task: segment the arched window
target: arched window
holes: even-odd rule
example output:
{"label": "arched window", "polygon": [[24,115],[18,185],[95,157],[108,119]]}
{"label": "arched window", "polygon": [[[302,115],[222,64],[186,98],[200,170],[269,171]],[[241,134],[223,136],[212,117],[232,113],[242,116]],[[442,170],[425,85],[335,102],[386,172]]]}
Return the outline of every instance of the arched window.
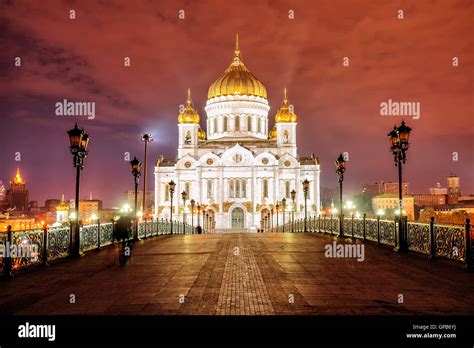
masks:
{"label": "arched window", "polygon": [[185,144],[191,144],[191,132],[189,131],[188,130],[185,136]]}
{"label": "arched window", "polygon": [[236,180],[235,185],[235,196],[236,198],[240,198],[240,180]]}
{"label": "arched window", "polygon": [[257,119],[257,132],[260,133],[261,133],[261,124],[260,119]]}
{"label": "arched window", "polygon": [[164,185],[164,201],[166,201],[170,200],[169,190],[169,186],[166,182]]}
{"label": "arched window", "polygon": [[207,181],[207,198],[212,198],[213,196],[213,186],[212,181],[213,180],[209,179]]}
{"label": "arched window", "polygon": [[240,131],[240,118],[241,117],[237,116],[235,118],[235,131]]}
{"label": "arched window", "polygon": [[268,197],[268,181],[269,180],[265,179],[263,181],[263,197]]}
{"label": "arched window", "polygon": [[213,132],[216,133],[218,132],[218,122],[217,118],[214,118],[213,124],[214,122],[213,128]]}
{"label": "arched window", "polygon": [[251,132],[252,130],[252,120],[251,116],[248,116],[247,119],[247,131]]}
{"label": "arched window", "polygon": [[241,185],[242,197],[245,198],[246,198],[246,181],[247,180],[243,179]]}
{"label": "arched window", "polygon": [[227,121],[228,123],[228,119],[226,115],[223,120],[223,132],[227,132],[228,126]]}
{"label": "arched window", "polygon": [[230,180],[229,183],[229,196],[230,198],[234,198],[234,180]]}
{"label": "arched window", "polygon": [[288,143],[289,141],[289,132],[286,130],[285,129],[283,136],[283,141],[284,143]]}
{"label": "arched window", "polygon": [[286,198],[290,198],[290,181],[286,181],[285,184],[285,196]]}

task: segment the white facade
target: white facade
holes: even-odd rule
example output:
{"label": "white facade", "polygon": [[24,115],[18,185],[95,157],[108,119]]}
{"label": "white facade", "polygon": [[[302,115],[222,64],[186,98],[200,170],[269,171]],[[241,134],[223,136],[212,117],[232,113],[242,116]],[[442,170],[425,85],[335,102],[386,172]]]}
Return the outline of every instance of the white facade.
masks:
{"label": "white facade", "polygon": [[[215,221],[215,230],[220,231],[231,229],[240,230],[249,230],[262,228],[262,219],[266,216],[273,221],[266,226],[276,226],[277,220],[281,224],[283,220],[281,201],[285,196],[287,209],[284,222],[289,222],[292,207],[296,219],[304,216],[304,196],[301,183],[306,179],[310,182],[307,203],[308,216],[314,216],[320,212],[320,166],[314,155],[309,157],[299,157],[297,152],[296,133],[296,114],[293,122],[276,122],[276,136],[269,136],[268,114],[270,107],[266,98],[256,95],[242,95],[235,93],[230,95],[214,96],[208,99],[205,109],[206,113],[207,139],[199,138],[200,123],[178,123],[178,157],[174,160],[158,159],[155,168],[155,217],[169,220],[171,203],[168,184],[172,179],[176,184],[173,200],[173,220],[183,221],[183,203],[181,192],[186,191],[188,195],[184,209],[187,223],[191,224],[191,211],[190,200],[205,206],[205,213]],[[294,189],[297,193],[294,207],[289,193]],[[275,206],[280,201],[280,211],[277,218]],[[198,222],[196,211],[193,220],[195,227]],[[203,225],[201,212],[199,224]]]}

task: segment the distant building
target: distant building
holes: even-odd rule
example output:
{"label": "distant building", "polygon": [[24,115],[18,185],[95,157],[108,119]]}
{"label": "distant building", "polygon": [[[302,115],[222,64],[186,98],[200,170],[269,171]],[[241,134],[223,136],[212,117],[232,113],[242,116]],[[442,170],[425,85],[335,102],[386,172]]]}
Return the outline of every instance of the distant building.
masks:
{"label": "distant building", "polygon": [[56,210],[57,206],[61,203],[61,200],[59,199],[47,199],[45,202],[45,210],[51,212],[56,212]]}
{"label": "distant building", "polygon": [[442,185],[438,182],[439,183],[436,183],[435,187],[431,188],[428,189],[429,194],[432,195],[447,195],[448,193],[448,188],[444,188],[440,186]]}
{"label": "distant building", "polygon": [[[373,184],[368,184],[364,185],[362,193],[368,196],[375,196],[387,194],[397,194],[398,196],[399,190],[399,183],[379,181]],[[402,195],[406,197],[409,193],[409,182],[402,182]]]}
{"label": "distant building", "polygon": [[10,189],[6,193],[6,208],[10,208],[19,211],[27,211],[29,207],[29,200],[28,191],[26,188],[26,183],[21,176],[19,168],[18,168],[15,176],[10,182]]}
{"label": "distant building", "polygon": [[429,194],[417,194],[413,195],[416,208],[417,212],[425,207],[436,207],[436,209],[446,210],[446,209],[450,210],[450,207],[444,205],[456,205],[461,198],[460,193],[460,179],[458,176],[451,174],[447,179],[447,187],[442,187],[440,183],[436,183],[435,187],[428,189]]}
{"label": "distant building", "polygon": [[91,219],[92,214],[96,214],[98,217],[98,213],[101,209],[102,211],[103,203],[101,200],[91,199],[93,200],[80,200],[79,203],[79,218],[84,224],[90,222],[90,217]]}
{"label": "distant building", "polygon": [[420,207],[429,206],[443,205],[447,204],[447,195],[435,194],[414,194],[413,196],[414,200],[414,204],[417,206],[422,206]]}
{"label": "distant building", "polygon": [[[388,193],[390,194],[385,194],[373,197],[372,200],[372,208],[375,214],[380,210],[384,211],[386,215],[393,215],[398,208],[399,210],[399,198],[397,194],[392,194]],[[409,220],[414,220],[414,198],[410,196],[404,196],[403,199],[403,209],[408,217]]]}
{"label": "distant building", "polygon": [[[147,212],[148,214],[153,213],[154,209],[154,192],[152,191],[147,191],[146,196],[146,202]],[[129,204],[132,209],[134,209],[135,199],[134,197],[135,193],[133,190],[129,190],[124,193],[124,198],[127,204]],[[137,191],[137,210],[141,211],[143,200],[143,192],[144,191],[141,190]]]}
{"label": "distant building", "polygon": [[0,179],[0,210],[2,210],[4,208],[6,200],[6,189],[2,181]]}
{"label": "distant building", "polygon": [[456,204],[461,194],[460,191],[460,179],[457,175],[452,174],[447,178],[448,188],[448,204]]}
{"label": "distant building", "polygon": [[0,215],[0,231],[2,232],[7,230],[8,225],[12,225],[12,231],[16,231],[35,228],[35,219],[31,217],[24,215],[25,214],[19,215],[15,215],[6,213],[6,214]]}
{"label": "distant building", "polygon": [[120,215],[120,209],[118,208],[113,208],[111,209],[104,209],[100,211],[98,215],[98,220],[99,218],[101,222],[109,222],[113,220],[116,217]]}

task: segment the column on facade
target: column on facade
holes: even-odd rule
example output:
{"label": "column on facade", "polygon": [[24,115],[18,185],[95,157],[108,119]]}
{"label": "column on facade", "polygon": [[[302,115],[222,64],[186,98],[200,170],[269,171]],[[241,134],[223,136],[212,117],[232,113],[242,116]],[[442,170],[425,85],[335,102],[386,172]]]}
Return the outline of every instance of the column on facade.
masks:
{"label": "column on facade", "polygon": [[320,182],[319,178],[320,176],[320,172],[321,171],[317,170],[314,177],[314,186],[313,186],[315,191],[314,200],[316,207],[316,214],[320,215],[320,208],[321,210],[320,203],[320,187],[319,182]]}
{"label": "column on facade", "polygon": [[256,199],[257,203],[261,204],[262,202],[262,178],[258,177],[256,179],[256,189],[255,191],[256,195]]}
{"label": "column on facade", "polygon": [[247,178],[245,179],[246,183],[246,194],[245,198],[248,199],[249,199],[250,196],[251,198],[251,178]]}
{"label": "column on facade", "polygon": [[154,211],[156,219],[158,216],[158,214],[160,203],[161,185],[160,180],[161,178],[159,172],[155,172],[155,178],[154,176],[155,186],[154,204],[155,206]]}
{"label": "column on facade", "polygon": [[274,202],[274,178],[272,177],[270,178],[268,178],[268,198],[270,203],[273,202]]}
{"label": "column on facade", "polygon": [[224,192],[223,175],[223,171],[221,166],[219,169],[219,188],[218,192],[219,196],[218,198],[219,206],[219,213],[223,213]]}
{"label": "column on facade", "polygon": [[197,202],[202,202],[202,188],[200,184],[202,180],[202,170],[200,166],[196,168],[198,169],[197,170],[196,177],[197,175],[196,187],[197,193],[196,191]]}
{"label": "column on facade", "polygon": [[180,187],[181,187],[179,171],[178,170],[176,171],[177,177],[177,181],[173,198],[174,214],[173,213],[174,219],[178,219],[180,202],[179,196],[180,198]]}
{"label": "column on facade", "polygon": [[255,224],[254,219],[254,215],[253,215],[256,210],[256,201],[255,192],[256,184],[255,171],[253,166],[252,165],[251,174],[251,191],[252,209],[251,214],[252,212],[252,225],[254,226]]}
{"label": "column on facade", "polygon": [[295,175],[296,181],[295,185],[297,194],[296,197],[296,208],[297,216],[300,217],[300,213],[301,211],[300,206],[303,195],[303,190],[300,175],[300,170],[298,169],[296,169],[296,173]]}

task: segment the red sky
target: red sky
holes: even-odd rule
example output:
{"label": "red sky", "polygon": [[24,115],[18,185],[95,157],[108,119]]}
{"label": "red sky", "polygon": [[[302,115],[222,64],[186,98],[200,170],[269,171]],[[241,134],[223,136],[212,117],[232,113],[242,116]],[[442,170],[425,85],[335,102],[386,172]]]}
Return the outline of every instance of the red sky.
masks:
{"label": "red sky", "polygon": [[[156,140],[150,145],[149,189],[152,189],[152,163],[161,153],[170,158],[176,157],[178,108],[185,100],[187,87],[192,89],[194,103],[205,127],[204,107],[209,86],[227,67],[231,61],[235,37],[238,31],[242,55],[247,67],[265,84],[269,94],[271,127],[285,86],[298,117],[298,142],[300,155],[316,154],[321,161],[322,187],[336,187],[333,161],[341,151],[350,153],[344,182],[349,193],[357,193],[364,183],[398,180],[386,134],[402,117],[380,115],[380,103],[389,100],[421,102],[421,117],[417,120],[404,117],[413,130],[404,174],[413,192],[422,193],[437,182],[444,184],[450,173],[460,175],[462,194],[474,193],[473,154],[473,1],[318,1],[49,1],[2,1],[0,9],[0,78],[0,97],[2,113],[0,120],[0,179],[6,184],[19,166],[27,180],[31,199],[57,198],[63,193],[70,199],[74,193],[74,172],[66,132],[77,121],[92,137],[83,177],[81,196],[89,194],[104,199],[106,206],[119,205],[125,190],[132,189],[132,177],[123,152],[144,156],[139,134],[150,131]],[[64,99],[96,102],[96,118],[55,116],[54,104]],[[131,57],[131,67],[123,67],[123,57]],[[14,67],[15,57],[21,57],[22,67]],[[452,57],[459,57],[459,67],[452,67]],[[76,10],[76,20],[69,20],[70,9]],[[349,57],[350,67],[342,66],[343,57]],[[398,9],[404,10],[404,20],[397,19]],[[185,19],[178,19],[179,10],[185,10]],[[21,162],[15,161],[15,152],[21,152]],[[453,161],[453,151],[458,153],[460,161]],[[294,10],[294,19],[287,18],[290,10]]]}

